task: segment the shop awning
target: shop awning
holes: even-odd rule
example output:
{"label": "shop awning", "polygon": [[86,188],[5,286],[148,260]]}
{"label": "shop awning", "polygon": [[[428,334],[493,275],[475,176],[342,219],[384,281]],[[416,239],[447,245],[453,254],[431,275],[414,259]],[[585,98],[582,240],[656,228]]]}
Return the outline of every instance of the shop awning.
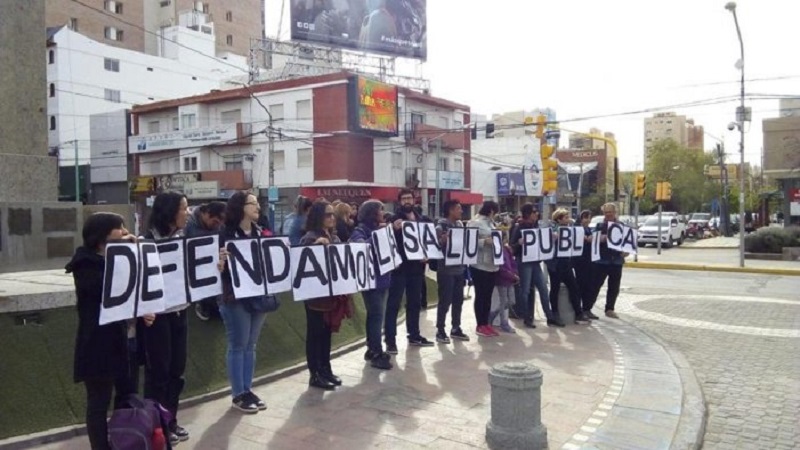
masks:
{"label": "shop awning", "polygon": [[466,191],[451,191],[448,197],[452,200],[458,200],[461,204],[477,205],[483,203],[483,194],[479,193],[475,193]]}

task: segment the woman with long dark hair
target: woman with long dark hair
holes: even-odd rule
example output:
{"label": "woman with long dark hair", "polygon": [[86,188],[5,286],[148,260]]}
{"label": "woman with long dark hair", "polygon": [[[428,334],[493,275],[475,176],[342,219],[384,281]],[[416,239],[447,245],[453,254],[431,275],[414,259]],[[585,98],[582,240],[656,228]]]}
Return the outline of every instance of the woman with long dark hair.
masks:
{"label": "woman with long dark hair", "polygon": [[[146,357],[144,396],[158,402],[172,414],[172,420],[169,426],[169,440],[174,445],[189,438],[189,432],[177,424],[177,416],[179,401],[185,382],[183,377],[186,365],[188,324],[186,310],[188,303],[167,310],[158,314],[152,326],[144,329],[144,345]],[[187,199],[183,194],[175,192],[165,192],[157,195],[154,201],[145,238],[159,240],[182,236],[189,215]]]}
{"label": "woman with long dark hair", "polygon": [[[114,404],[115,409],[122,406],[127,395],[136,393],[138,365],[134,345],[129,345],[129,332],[133,332],[135,321],[121,321],[99,325],[105,264],[104,252],[107,242],[114,240],[136,240],[125,227],[123,217],[113,213],[99,212],[92,215],[85,221],[82,232],[83,245],[77,248],[73,257],[66,267],[66,272],[73,275],[76,291],[76,304],[78,315],[78,325],[74,355],[74,382],[84,382],[86,393],[86,425],[91,449],[110,449],[107,426],[107,413],[112,397],[112,393],[116,393]],[[142,320],[145,326],[152,325],[154,315],[145,315]]]}
{"label": "woman with long dark hair", "polygon": [[495,288],[495,276],[500,267],[494,264],[492,232],[496,228],[494,224],[494,217],[499,211],[498,203],[491,201],[485,201],[482,206],[477,216],[467,226],[478,228],[478,262],[470,267],[475,286],[475,298],[474,307],[477,324],[476,334],[483,337],[491,337],[500,335],[489,323],[489,316],[493,292]]}
{"label": "woman with long dark hair", "polygon": [[[266,312],[252,311],[241,301],[234,298],[230,278],[227,273],[223,275],[223,296],[219,306],[220,314],[225,325],[227,340],[226,365],[233,398],[232,407],[246,413],[256,413],[267,408],[265,403],[251,391],[256,357],[256,344],[266,318]],[[261,236],[262,230],[256,223],[259,218],[260,206],[255,196],[246,192],[237,192],[232,195],[228,201],[225,215],[226,219],[223,234],[223,240]]]}
{"label": "woman with long dark hair", "polygon": [[[342,383],[341,379],[333,374],[330,361],[332,328],[330,324],[326,322],[326,313],[336,307],[334,298],[325,298],[313,299],[304,302],[307,320],[306,343],[306,354],[308,367],[310,374],[309,386],[315,387],[327,390],[331,390]],[[327,245],[341,242],[334,232],[336,223],[334,209],[330,202],[317,200],[308,211],[305,227],[306,233],[300,240],[299,245],[311,245],[318,244]]]}

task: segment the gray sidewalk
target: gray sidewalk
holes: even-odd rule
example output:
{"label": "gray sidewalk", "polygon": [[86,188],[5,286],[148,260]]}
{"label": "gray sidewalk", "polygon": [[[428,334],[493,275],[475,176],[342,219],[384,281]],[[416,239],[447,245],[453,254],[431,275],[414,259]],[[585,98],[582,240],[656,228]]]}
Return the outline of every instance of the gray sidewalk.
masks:
{"label": "gray sidewalk", "polygon": [[[484,429],[490,417],[490,394],[486,371],[495,363],[510,361],[529,361],[543,370],[542,419],[547,428],[550,448],[669,448],[672,443],[684,448],[697,436],[703,421],[681,403],[686,396],[679,370],[663,347],[624,321],[603,319],[591,325],[571,325],[563,329],[549,328],[537,320],[537,330],[522,329],[494,338],[477,338],[471,300],[464,308],[464,327],[473,340],[428,348],[409,348],[401,341],[394,370],[383,372],[369,367],[362,359],[362,347],[334,360],[334,371],[343,378],[344,386],[331,393],[309,388],[305,371],[254,389],[268,404],[270,409],[248,417],[231,409],[227,398],[207,402],[181,410],[181,423],[193,434],[190,440],[179,445],[180,449],[264,448],[277,449],[322,448],[332,449],[389,448],[486,448]],[[86,437],[78,437],[43,447],[62,450],[87,448]],[[424,335],[433,337],[436,310],[424,311],[421,325]]]}

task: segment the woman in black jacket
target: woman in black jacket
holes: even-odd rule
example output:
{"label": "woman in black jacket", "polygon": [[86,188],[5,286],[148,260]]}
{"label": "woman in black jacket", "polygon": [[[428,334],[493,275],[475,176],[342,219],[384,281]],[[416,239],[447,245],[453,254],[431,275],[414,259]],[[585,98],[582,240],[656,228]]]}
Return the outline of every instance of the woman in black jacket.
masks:
{"label": "woman in black jacket", "polygon": [[[307,363],[310,374],[309,386],[315,387],[327,390],[331,390],[342,383],[341,379],[333,374],[330,361],[332,329],[325,321],[325,313],[320,306],[331,306],[327,299],[321,298],[304,301],[307,321],[306,344]],[[318,244],[327,245],[341,242],[333,230],[336,223],[334,208],[326,201],[317,200],[311,207],[308,213],[305,229],[306,233],[300,240],[299,245],[311,245]]]}
{"label": "woman in black jacket", "polygon": [[[129,329],[135,329],[133,321],[122,321],[99,325],[105,264],[104,254],[106,243],[111,240],[125,239],[136,240],[125,228],[123,218],[117,214],[100,212],[94,214],[87,219],[82,230],[83,245],[77,249],[72,259],[66,266],[66,272],[73,275],[76,291],[76,303],[78,314],[78,326],[74,356],[74,382],[84,382],[87,396],[86,425],[91,449],[109,449],[106,418],[113,391],[116,391],[115,408],[130,394],[136,393],[137,387],[136,373],[138,368],[135,352],[128,352],[136,347],[128,344]],[[146,326],[152,325],[154,318],[152,314],[142,318]]]}

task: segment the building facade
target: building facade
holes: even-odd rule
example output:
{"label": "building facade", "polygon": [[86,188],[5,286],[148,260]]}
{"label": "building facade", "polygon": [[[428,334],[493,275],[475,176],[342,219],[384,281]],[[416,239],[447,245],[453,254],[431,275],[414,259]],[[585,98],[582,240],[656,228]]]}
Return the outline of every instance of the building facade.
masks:
{"label": "building facade", "polygon": [[[393,203],[400,188],[407,187],[415,190],[423,207],[431,211],[437,185],[436,157],[438,153],[440,200],[458,198],[465,202],[474,202],[477,197],[470,192],[470,131],[463,126],[469,122],[469,107],[402,88],[380,83],[375,89],[397,93],[386,97],[373,97],[373,90],[358,92],[365,79],[346,72],[332,74],[267,83],[134,107],[134,135],[128,145],[137,160],[137,187],[142,186],[142,196],[153,195],[145,188],[161,189],[161,179],[179,177],[184,182],[218,182],[217,198],[226,198],[238,190],[254,189],[265,203],[272,196],[276,224],[288,210],[298,194],[359,203],[369,197]],[[174,122],[179,124],[179,130],[166,133],[155,130]],[[381,113],[373,107],[384,107]]]}
{"label": "building facade", "polygon": [[[213,54],[213,37],[184,27],[173,27],[177,33],[211,41],[203,57],[195,51],[189,60],[163,58],[100,43],[67,28],[49,28],[46,53],[48,146],[51,155],[57,156],[61,167],[87,166],[91,156],[90,116],[128,108],[135,104],[142,104],[219,89],[223,80],[246,72],[246,63],[243,57],[238,61],[215,58]],[[62,197],[75,198],[70,183],[62,183]],[[165,124],[159,131],[175,130],[178,124]],[[82,188],[81,196],[85,196],[89,193]],[[69,170],[65,175],[74,177]],[[196,58],[202,58],[202,64]]]}
{"label": "building facade", "polygon": [[800,115],[788,114],[789,111],[782,111],[782,117],[763,120],[762,124],[763,138],[763,172],[769,179],[774,180],[782,194],[781,211],[783,215],[785,224],[800,224]]}
{"label": "building facade", "polygon": [[648,157],[648,151],[658,141],[667,139],[671,139],[683,147],[700,151],[704,151],[704,130],[702,126],[695,123],[694,119],[689,119],[685,116],[677,114],[673,112],[654,113],[654,117],[644,118],[644,163],[646,168]]}
{"label": "building facade", "polygon": [[250,38],[263,38],[265,34],[265,0],[238,0],[234,1],[214,0],[197,1],[189,0],[83,0],[79,3],[71,0],[46,0],[46,23],[48,27],[65,26],[98,42],[124,49],[158,55],[163,43],[159,31],[178,25],[188,14],[187,25],[200,32],[205,24],[212,22],[216,24],[215,49],[220,54],[230,53],[246,57],[250,52]]}

